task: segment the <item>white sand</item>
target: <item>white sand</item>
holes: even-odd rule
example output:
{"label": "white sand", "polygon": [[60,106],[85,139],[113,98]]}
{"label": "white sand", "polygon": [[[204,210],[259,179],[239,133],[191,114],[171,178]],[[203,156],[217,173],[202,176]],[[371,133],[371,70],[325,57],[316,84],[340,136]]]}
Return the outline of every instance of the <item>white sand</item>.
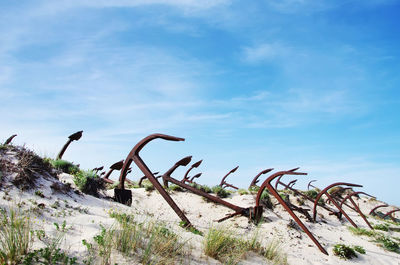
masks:
{"label": "white sand", "polygon": [[[238,236],[245,237],[251,235],[258,229],[259,237],[264,243],[274,240],[282,241],[282,249],[288,256],[288,264],[400,264],[400,255],[383,249],[366,237],[353,235],[346,228],[351,225],[343,218],[341,222],[322,208],[318,207],[318,223],[308,223],[304,217],[296,213],[329,253],[329,256],[323,255],[304,232],[288,227],[291,217],[280,205],[276,206],[273,212],[267,209],[263,213],[267,220],[258,228],[244,217],[239,216],[226,220],[221,225],[214,221],[233,211],[223,206],[207,202],[200,197],[188,192],[172,192],[171,196],[196,228],[205,232],[212,226],[223,226],[232,228]],[[193,247],[191,264],[220,264],[219,262],[203,255],[203,237],[186,231],[178,225],[180,220],[176,214],[163,199],[157,191],[147,192],[142,188],[132,190],[133,196],[133,202],[131,207],[103,199],[85,195],[54,193],[50,186],[54,180],[40,179],[38,187],[33,190],[23,192],[13,186],[3,187],[0,193],[0,207],[16,207],[18,203],[24,203],[23,209],[35,208],[37,212],[35,223],[35,228],[44,230],[49,233],[55,232],[55,222],[61,225],[64,220],[70,229],[65,238],[62,248],[69,251],[72,256],[77,256],[82,260],[87,253],[82,243],[83,239],[89,240],[100,232],[100,225],[109,226],[113,225],[114,219],[110,218],[108,212],[112,209],[123,212],[132,213],[139,219],[155,219],[164,222],[189,243]],[[343,260],[333,255],[332,248],[336,243],[342,243],[348,245],[358,245],[365,248],[366,254],[351,260]],[[243,207],[255,206],[255,195],[241,195],[235,194],[225,200]],[[356,200],[365,214],[381,202],[362,198]],[[357,213],[345,207],[347,212],[359,227],[369,228]],[[241,264],[261,264],[267,261],[251,253]],[[114,262],[121,264],[132,264],[117,254]],[[63,174],[59,176],[65,182],[71,182],[72,175]],[[34,194],[34,190],[41,190],[46,197],[42,198]],[[383,222],[369,216],[370,223],[375,224]],[[306,203],[303,207],[309,208],[312,215],[312,205]],[[391,236],[400,237],[400,233],[391,231]],[[44,203],[44,209],[40,210],[36,205]],[[56,208],[51,207],[57,201],[61,204]],[[113,197],[113,190],[108,190],[108,195]],[[40,243],[36,243],[35,247],[40,247]]]}

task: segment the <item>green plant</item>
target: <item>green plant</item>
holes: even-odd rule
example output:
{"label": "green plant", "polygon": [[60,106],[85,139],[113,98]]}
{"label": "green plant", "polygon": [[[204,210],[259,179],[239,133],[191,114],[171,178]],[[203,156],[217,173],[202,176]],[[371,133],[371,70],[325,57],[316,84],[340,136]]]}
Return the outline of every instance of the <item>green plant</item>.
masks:
{"label": "green plant", "polygon": [[306,191],[305,190],[304,194],[309,197],[313,199],[317,199],[316,198],[318,194],[318,192],[314,189]]}
{"label": "green plant", "polygon": [[361,246],[355,245],[357,246],[353,246],[353,249],[357,252],[361,254],[365,254],[366,253],[365,249]]}
{"label": "green plant", "polygon": [[179,226],[186,229],[188,231],[193,233],[194,234],[198,235],[203,236],[203,232],[199,231],[199,230],[192,226],[188,226],[188,224],[184,221],[180,221]]}
{"label": "green plant", "polygon": [[84,193],[89,194],[94,196],[98,196],[98,194],[99,190],[104,188],[104,182],[98,177],[94,171],[89,170],[85,171],[81,170],[79,172],[74,175],[74,179],[73,180],[78,189]]}
{"label": "green plant", "polygon": [[389,231],[389,225],[387,224],[376,224],[378,225],[374,225],[373,228],[377,230],[385,231]]}
{"label": "green plant", "polygon": [[9,211],[3,210],[5,209],[0,209],[0,225],[0,264],[18,264],[22,260],[23,256],[27,254],[31,247],[33,234],[31,232],[31,224],[29,216],[24,215],[24,214],[13,209],[9,209]]}
{"label": "green plant", "polygon": [[207,193],[211,193],[212,191],[212,190],[209,186],[205,185],[201,185],[199,189],[202,191]]}
{"label": "green plant", "polygon": [[224,189],[220,186],[217,185],[217,186],[212,187],[212,192],[216,194],[217,196],[221,198],[225,198],[229,196],[229,192]]}
{"label": "green plant", "polygon": [[287,264],[287,257],[286,255],[282,253],[281,248],[279,241],[275,240],[273,240],[267,244],[265,248],[264,246],[263,252],[262,254],[275,265],[283,265]]}
{"label": "green plant", "polygon": [[385,249],[394,252],[399,253],[399,244],[394,241],[390,238],[386,236],[382,235],[376,238],[376,242],[377,242]]}
{"label": "green plant", "polygon": [[41,248],[32,252],[28,253],[24,259],[23,264],[23,265],[40,264],[44,264],[48,265],[57,264],[72,265],[76,264],[77,258],[75,257],[69,257],[67,253],[63,251],[59,248],[53,249],[49,247],[44,247],[46,248]]}
{"label": "green plant", "polygon": [[144,187],[146,191],[150,192],[156,189],[154,187],[152,184],[145,184]]}
{"label": "green plant", "polygon": [[177,185],[173,184],[171,185],[169,185],[169,190],[180,192],[184,191],[185,190],[181,187]]}
{"label": "green plant", "polygon": [[280,251],[280,244],[276,241],[269,242],[264,248],[258,240],[256,232],[252,238],[248,240],[240,239],[234,236],[232,231],[225,228],[210,228],[204,239],[204,248],[205,254],[214,258],[226,264],[236,264],[245,257],[245,255],[248,251],[252,251],[261,255],[268,259],[274,264],[278,265],[283,265],[287,264],[287,257]]}
{"label": "green plant", "polygon": [[246,244],[241,240],[233,236],[232,232],[226,229],[210,228],[204,239],[204,248],[205,254],[218,260],[226,264],[236,264],[244,257],[246,250]]}
{"label": "green plant", "polygon": [[338,256],[343,259],[352,259],[353,257],[357,257],[357,254],[356,254],[354,249],[350,247],[343,244],[335,244],[333,250],[334,255]]}
{"label": "green plant", "polygon": [[260,187],[258,186],[252,186],[248,188],[249,192],[252,193],[257,193],[259,191]]}
{"label": "green plant", "polygon": [[47,161],[55,168],[62,171],[62,172],[73,175],[77,174],[80,170],[79,167],[71,162],[65,160],[57,159],[59,160],[54,160],[47,158],[46,161]]}
{"label": "green plant", "polygon": [[266,207],[269,209],[273,209],[273,204],[271,200],[269,192],[266,190],[264,190],[261,194],[260,198],[260,202]]}
{"label": "green plant", "polygon": [[377,235],[377,232],[370,230],[369,230],[362,228],[348,227],[348,230],[354,234],[357,235],[364,235],[369,237],[373,237]]}
{"label": "green plant", "polygon": [[113,242],[113,237],[114,231],[112,228],[108,229],[101,225],[101,230],[100,234],[93,237],[94,240],[98,247],[98,253],[102,260],[101,261],[102,264],[110,264],[111,250],[112,250]]}
{"label": "green plant", "polygon": [[42,191],[38,190],[36,190],[35,193],[35,195],[40,197],[43,198],[45,197]]}
{"label": "green plant", "polygon": [[244,189],[238,189],[237,191],[239,195],[245,195],[250,193],[246,190]]}

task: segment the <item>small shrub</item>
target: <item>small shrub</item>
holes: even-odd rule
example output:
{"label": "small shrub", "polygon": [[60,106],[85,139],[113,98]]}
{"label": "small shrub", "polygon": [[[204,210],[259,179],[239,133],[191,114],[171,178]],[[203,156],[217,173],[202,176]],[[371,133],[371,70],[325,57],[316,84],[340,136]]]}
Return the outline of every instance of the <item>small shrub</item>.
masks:
{"label": "small shrub", "polygon": [[62,172],[73,175],[77,174],[80,170],[79,167],[71,162],[65,160],[57,159],[58,160],[47,159],[48,162],[55,168],[62,171]]}
{"label": "small shrub", "polygon": [[171,185],[169,185],[169,190],[180,192],[183,192],[184,190],[183,188],[177,185],[173,184]]}
{"label": "small shrub", "polygon": [[399,253],[399,244],[394,241],[390,238],[386,236],[383,235],[376,238],[376,242],[380,243],[380,245],[385,249],[394,252]]}
{"label": "small shrub", "polygon": [[200,190],[204,191],[202,192],[211,193],[212,191],[212,190],[209,186],[205,185],[201,185],[200,188]]}
{"label": "small shrub", "polygon": [[333,250],[334,255],[338,256],[343,259],[352,259],[353,257],[357,257],[357,254],[356,254],[354,249],[350,247],[343,244],[335,244]]}
{"label": "small shrub", "polygon": [[84,193],[88,194],[99,197],[99,193],[98,193],[100,189],[104,189],[104,182],[97,176],[95,172],[90,170],[84,171],[80,170],[76,175],[75,173],[73,181],[78,188],[78,189]]}
{"label": "small shrub", "polygon": [[357,252],[361,254],[365,254],[366,253],[365,249],[361,246],[356,245],[356,246],[353,247],[353,249]]}
{"label": "small shrub", "polygon": [[144,187],[146,191],[150,192],[156,189],[154,187],[152,184],[145,184]]}
{"label": "small shrub", "polygon": [[220,186],[217,185],[217,186],[212,187],[212,192],[216,194],[217,196],[221,198],[225,198],[229,196],[229,192],[224,189]]}
{"label": "small shrub", "polygon": [[249,192],[252,193],[257,193],[259,191],[260,187],[258,186],[252,186],[248,188]]}
{"label": "small shrub", "polygon": [[314,189],[306,191],[305,190],[304,194],[309,197],[313,199],[317,199],[316,198],[318,194],[318,192]]}
{"label": "small shrub", "polygon": [[237,191],[239,195],[246,195],[250,193],[246,190],[244,189],[238,189]]}
{"label": "small shrub", "polygon": [[273,204],[271,200],[269,192],[266,190],[264,190],[261,195],[260,198],[260,200],[261,204],[262,204],[269,209],[273,209]]}

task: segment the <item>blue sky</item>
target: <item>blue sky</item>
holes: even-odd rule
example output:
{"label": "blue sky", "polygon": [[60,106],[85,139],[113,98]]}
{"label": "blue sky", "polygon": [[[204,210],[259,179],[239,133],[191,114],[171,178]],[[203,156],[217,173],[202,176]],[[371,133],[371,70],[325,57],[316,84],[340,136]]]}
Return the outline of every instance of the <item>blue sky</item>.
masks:
{"label": "blue sky", "polygon": [[[400,100],[400,22],[398,18],[400,1],[384,0],[311,1],[299,0],[232,1],[228,0],[202,1],[187,0],[43,1],[0,1],[0,93],[2,100],[0,141],[17,132],[15,143],[25,144],[42,155],[54,157],[71,133],[84,129],[84,137],[71,145],[63,158],[79,163],[85,168],[109,165],[124,158],[137,141],[149,134],[157,132],[187,138],[183,143],[156,141],[143,150],[142,157],[154,171],[164,171],[183,156],[193,155],[193,161],[205,159],[197,172],[204,172],[199,182],[211,185],[217,184],[226,172],[238,165],[238,171],[227,179],[233,184],[245,187],[259,171],[271,167],[281,170],[299,166],[310,175],[299,178],[298,188],[304,188],[309,179],[317,179],[316,185],[323,187],[335,181],[345,181],[363,184],[364,190],[390,203],[400,205],[398,194],[400,150],[399,124]],[[136,168],[130,178],[137,179],[141,174]],[[179,179],[186,171],[180,168],[175,176]]]}

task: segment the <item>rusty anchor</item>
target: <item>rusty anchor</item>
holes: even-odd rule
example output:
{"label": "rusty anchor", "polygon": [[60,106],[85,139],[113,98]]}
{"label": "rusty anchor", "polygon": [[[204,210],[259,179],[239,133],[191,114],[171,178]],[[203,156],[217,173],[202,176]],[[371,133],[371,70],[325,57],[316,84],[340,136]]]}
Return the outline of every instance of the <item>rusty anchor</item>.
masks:
{"label": "rusty anchor", "polygon": [[[315,202],[315,200],[314,199],[299,191],[293,188],[282,182],[281,183],[281,179],[284,175],[281,176],[280,175],[275,183],[275,189],[277,190],[278,185],[282,185],[285,189],[291,190],[293,192],[297,195],[306,199],[314,204]],[[321,207],[330,212],[330,215],[334,215],[339,219],[341,219],[341,212],[337,212],[330,208],[325,205],[318,204],[319,207]],[[287,170],[291,172],[298,170],[300,168],[293,168],[295,169]]]}
{"label": "rusty anchor", "polygon": [[93,172],[97,174],[98,174],[99,171],[103,170],[104,166],[100,166],[102,167],[97,167],[92,169]]}
{"label": "rusty anchor", "polygon": [[183,158],[177,162],[168,170],[161,176],[163,180],[163,186],[166,188],[168,188],[168,178],[165,176],[170,176],[177,168],[181,166],[185,166],[189,164],[191,160],[192,156],[188,156]]}
{"label": "rusty anchor", "polygon": [[157,180],[153,174],[139,155],[139,153],[143,148],[146,144],[155,139],[162,139],[170,141],[184,141],[184,139],[172,136],[161,134],[153,134],[144,138],[136,144],[126,158],[120,174],[119,183],[118,188],[114,190],[115,194],[115,199],[119,202],[126,204],[132,201],[132,194],[131,190],[125,190],[124,184],[125,182],[126,174],[131,163],[134,162],[144,174],[147,178],[159,192],[160,194],[167,202],[187,227],[192,226],[189,220],[166,191]]}
{"label": "rusty anchor", "polygon": [[62,148],[58,154],[56,158],[57,159],[62,159],[62,157],[64,153],[70,144],[70,143],[74,141],[78,141],[82,136],[83,131],[79,131],[73,134],[68,137],[69,138],[65,145]]}
{"label": "rusty anchor", "polygon": [[377,206],[372,209],[371,210],[369,213],[369,215],[376,216],[377,214],[375,211],[379,208],[384,207],[388,207],[390,206],[386,204],[382,204]]}
{"label": "rusty anchor", "polygon": [[[147,177],[146,176],[142,176],[139,181],[138,184],[139,187],[142,187],[143,186],[142,183]],[[154,172],[153,175],[157,178],[155,179],[159,179],[161,176],[162,175],[158,176],[155,176],[160,173],[158,172]]]}
{"label": "rusty anchor", "polygon": [[358,206],[354,201],[352,198],[352,196],[359,195],[359,194],[363,194],[367,196],[375,198],[375,197],[368,194],[364,192],[353,192],[345,196],[345,197],[340,204],[340,207],[343,207],[344,202],[347,200],[348,200],[351,202],[355,209],[363,219],[370,228],[370,229],[374,230],[374,229],[366,218],[364,214],[362,212]]}
{"label": "rusty anchor", "polygon": [[15,134],[11,136],[7,139],[6,140],[3,145],[7,145],[11,143],[11,141],[18,135],[16,134]]}
{"label": "rusty anchor", "polygon": [[225,180],[230,174],[235,172],[238,168],[240,166],[238,166],[234,168],[227,173],[222,179],[219,185],[219,186],[223,188],[223,189],[227,187],[230,187],[234,189],[238,190],[239,188],[233,185],[226,182]]}
{"label": "rusty anchor", "polygon": [[253,179],[250,185],[249,184],[249,189],[251,189],[253,187],[257,187],[257,183],[259,182],[259,178],[260,176],[269,172],[273,170],[273,168],[268,168],[270,169],[266,169],[258,173]]}
{"label": "rusty anchor", "polygon": [[[340,194],[345,192],[347,190],[352,190],[352,187],[343,187],[339,186],[338,189],[330,193],[328,192],[332,198],[336,199],[336,201],[344,200]],[[354,207],[350,205],[345,202],[344,201],[344,205],[345,205],[351,209],[355,211],[358,211]],[[324,201],[328,204],[330,204],[332,199],[328,198]]]}
{"label": "rusty anchor", "polygon": [[315,189],[318,189],[316,187],[311,184],[312,183],[318,181],[316,180],[312,180],[308,183],[307,190],[310,190],[310,186],[311,187]]}
{"label": "rusty anchor", "polygon": [[392,220],[392,221],[397,223],[399,221],[392,215],[395,211],[396,212],[400,211],[400,209],[395,209],[393,210],[392,210],[383,215],[382,219],[384,219],[389,216]]}
{"label": "rusty anchor", "polygon": [[320,198],[324,195],[328,197],[339,211],[340,211],[353,226],[357,228],[357,226],[353,221],[347,214],[340,206],[330,195],[327,191],[331,188],[337,186],[343,186],[358,187],[362,187],[362,185],[354,184],[352,183],[338,182],[327,186],[327,187],[322,190],[321,191],[317,196],[314,203],[313,212],[313,220],[316,221],[317,209],[317,205]]}
{"label": "rusty anchor", "polygon": [[257,222],[261,219],[262,215],[262,206],[256,207],[252,207],[244,208],[225,201],[220,198],[207,193],[180,181],[170,176],[175,170],[179,166],[184,166],[190,163],[191,156],[189,156],[184,158],[179,161],[165,173],[162,175],[164,186],[170,182],[187,190],[195,194],[206,198],[209,200],[222,205],[235,211],[233,214],[230,214],[223,218],[218,220],[219,223],[227,219],[237,215],[241,215],[247,217],[251,220]]}
{"label": "rusty anchor", "polygon": [[287,186],[291,188],[293,188],[294,184],[295,185],[297,181],[297,179],[290,181]]}
{"label": "rusty anchor", "polygon": [[296,173],[293,169],[292,171],[283,171],[277,172],[268,177],[263,183],[260,188],[257,194],[256,201],[256,207],[260,206],[260,202],[262,193],[266,187],[269,191],[278,201],[290,215],[295,221],[309,237],[319,249],[324,254],[328,255],[328,253],[322,246],[319,242],[297,216],[281,197],[271,184],[271,181],[278,177],[285,175],[307,175],[307,173],[297,172]]}
{"label": "rusty anchor", "polygon": [[202,174],[203,173],[199,173],[195,175],[189,180],[189,183],[193,183],[194,181],[194,179],[199,178]]}
{"label": "rusty anchor", "polygon": [[199,167],[203,160],[200,160],[198,161],[191,166],[186,172],[182,180],[180,181],[184,183],[187,182],[191,182],[191,180],[189,180],[189,176],[188,175],[190,171],[194,168],[195,168]]}
{"label": "rusty anchor", "polygon": [[117,171],[121,170],[124,162],[124,160],[120,160],[122,161],[119,161],[111,165],[109,170],[102,179],[104,179],[102,180],[108,183],[113,184],[114,182],[113,180],[109,179],[109,177],[114,170],[118,170]]}

